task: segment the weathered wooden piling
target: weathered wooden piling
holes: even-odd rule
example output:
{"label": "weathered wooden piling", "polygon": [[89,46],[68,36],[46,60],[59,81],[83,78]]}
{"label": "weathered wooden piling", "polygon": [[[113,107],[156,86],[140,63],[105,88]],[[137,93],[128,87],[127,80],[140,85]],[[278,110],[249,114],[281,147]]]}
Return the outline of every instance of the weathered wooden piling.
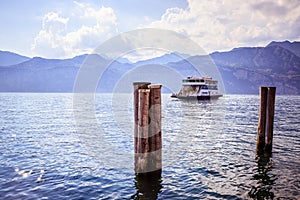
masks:
{"label": "weathered wooden piling", "polygon": [[149,82],[135,82],[133,83],[134,95],[133,103],[134,105],[134,149],[135,147],[134,152],[137,153],[137,148],[136,150],[137,145],[137,141],[138,127],[138,113],[139,99],[139,95],[138,93],[139,89],[148,89],[148,85],[152,84]]}
{"label": "weathered wooden piling", "polygon": [[[135,163],[135,169],[136,173],[145,173],[158,170],[161,170],[161,150],[162,146],[161,131],[161,85],[157,84],[151,85],[147,82],[134,83],[134,121],[135,125],[134,130],[134,141]],[[144,88],[149,87],[149,90]]]}
{"label": "weathered wooden piling", "polygon": [[265,146],[265,142],[266,120],[266,114],[267,102],[268,88],[266,87],[260,87],[260,107],[259,111],[258,128],[257,145],[257,151],[259,151],[263,150]]}
{"label": "weathered wooden piling", "polygon": [[161,124],[161,89],[162,85],[160,84],[152,84],[148,86],[150,89],[150,98],[149,100],[150,104],[149,117],[150,121],[149,128],[149,141],[150,145],[149,148],[150,162],[149,164],[151,169],[157,170],[162,168],[161,154],[162,146]]}
{"label": "weathered wooden piling", "polygon": [[265,152],[270,154],[272,150],[273,132],[274,113],[275,103],[275,99],[276,87],[260,87],[260,102],[259,117],[258,126],[257,147],[257,153],[260,153]]}
{"label": "weathered wooden piling", "polygon": [[150,90],[148,89],[139,89],[138,93],[139,95],[138,114],[138,135],[137,140],[138,138],[137,147],[137,153],[145,154],[145,153],[149,152],[149,143],[148,139],[149,137],[148,133],[149,125],[149,100]]}
{"label": "weathered wooden piling", "polygon": [[276,87],[270,87],[268,88],[267,109],[267,117],[266,122],[267,120],[266,135],[266,142],[265,149],[267,152],[271,152],[272,151],[273,135],[274,114],[275,108],[275,101]]}

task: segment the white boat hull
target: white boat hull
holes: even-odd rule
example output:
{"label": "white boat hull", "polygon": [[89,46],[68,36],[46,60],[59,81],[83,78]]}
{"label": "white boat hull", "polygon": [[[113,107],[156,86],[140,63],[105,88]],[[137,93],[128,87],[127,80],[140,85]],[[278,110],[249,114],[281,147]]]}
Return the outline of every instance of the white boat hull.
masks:
{"label": "white boat hull", "polygon": [[224,96],[222,95],[203,96],[178,96],[173,94],[173,95],[170,97],[175,98],[186,100],[206,100],[219,99],[217,98]]}

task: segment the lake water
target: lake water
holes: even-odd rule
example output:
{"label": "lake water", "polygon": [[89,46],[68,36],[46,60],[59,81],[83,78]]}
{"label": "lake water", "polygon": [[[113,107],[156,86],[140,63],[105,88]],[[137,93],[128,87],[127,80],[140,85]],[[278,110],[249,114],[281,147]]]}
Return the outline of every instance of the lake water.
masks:
{"label": "lake water", "polygon": [[256,141],[259,101],[259,95],[227,95],[215,101],[197,102],[189,102],[172,99],[167,95],[163,95],[162,115],[163,137],[163,167],[161,175],[148,179],[137,178],[134,172],[133,141],[133,111],[131,94],[116,95],[106,94],[99,94],[95,96],[66,94],[41,94],[1,93],[0,98],[0,199],[156,199],[300,199],[300,96],[276,96],[273,149],[272,158],[256,159]]}

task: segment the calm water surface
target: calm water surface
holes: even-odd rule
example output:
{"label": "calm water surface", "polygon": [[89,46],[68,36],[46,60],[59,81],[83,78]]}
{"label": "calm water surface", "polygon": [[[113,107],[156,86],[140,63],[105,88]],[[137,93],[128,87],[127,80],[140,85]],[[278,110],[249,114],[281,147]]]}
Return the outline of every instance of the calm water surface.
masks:
{"label": "calm water surface", "polygon": [[135,176],[133,162],[133,115],[131,94],[118,95],[100,94],[92,98],[83,96],[79,98],[69,94],[2,94],[0,96],[0,199],[157,199],[296,199],[300,199],[300,96],[276,96],[276,103],[274,128],[273,153],[271,158],[256,159],[255,147],[258,116],[259,96],[229,95],[212,102],[188,102],[172,99],[167,95],[163,95],[163,169],[161,175],[153,176],[150,180]]}

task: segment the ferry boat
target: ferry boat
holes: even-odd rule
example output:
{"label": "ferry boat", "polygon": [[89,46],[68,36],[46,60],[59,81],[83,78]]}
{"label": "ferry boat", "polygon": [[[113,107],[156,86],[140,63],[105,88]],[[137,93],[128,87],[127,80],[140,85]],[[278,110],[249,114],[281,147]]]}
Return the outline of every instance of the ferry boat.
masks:
{"label": "ferry boat", "polygon": [[224,95],[220,93],[218,89],[218,81],[214,80],[210,77],[205,77],[199,78],[190,76],[185,79],[182,80],[182,87],[180,90],[177,94],[172,94],[171,97],[181,99],[190,99],[205,100],[216,99],[223,96]]}

